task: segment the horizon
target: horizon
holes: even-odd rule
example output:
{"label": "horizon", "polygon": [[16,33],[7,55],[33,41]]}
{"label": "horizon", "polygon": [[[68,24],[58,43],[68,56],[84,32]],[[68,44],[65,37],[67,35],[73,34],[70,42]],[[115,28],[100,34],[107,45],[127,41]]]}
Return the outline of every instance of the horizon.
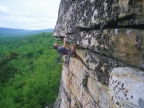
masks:
{"label": "horizon", "polygon": [[[12,28],[0,27],[0,29],[7,29],[20,30],[28,30],[33,31],[37,31],[37,30],[25,29],[16,28]],[[37,29],[40,30],[54,30],[54,28],[49,28],[47,29]]]}

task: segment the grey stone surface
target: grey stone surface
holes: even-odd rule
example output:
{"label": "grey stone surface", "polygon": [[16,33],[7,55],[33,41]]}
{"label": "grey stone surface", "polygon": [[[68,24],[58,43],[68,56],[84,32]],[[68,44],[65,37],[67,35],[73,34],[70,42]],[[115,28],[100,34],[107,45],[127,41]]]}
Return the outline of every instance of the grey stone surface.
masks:
{"label": "grey stone surface", "polygon": [[122,67],[118,67],[120,68],[114,68],[111,73],[110,75],[109,92],[111,99],[111,104],[112,108],[117,108],[121,107],[125,108],[129,106],[131,106],[133,108],[141,108],[144,104],[144,100],[143,102],[144,97],[143,93],[144,87],[144,72],[134,68]]}
{"label": "grey stone surface", "polygon": [[143,0],[61,0],[59,11],[58,18],[53,35],[58,39],[66,37],[69,47],[71,47],[74,43],[79,45],[83,48],[77,50],[77,54],[81,56],[91,70],[88,71],[79,61],[72,57],[70,63],[71,67],[67,68],[68,67],[63,66],[61,82],[60,90],[59,95],[55,103],[54,108],[143,108],[144,104],[144,98],[143,94],[144,90],[143,86],[144,84],[144,47],[144,15],[143,17],[144,11]]}

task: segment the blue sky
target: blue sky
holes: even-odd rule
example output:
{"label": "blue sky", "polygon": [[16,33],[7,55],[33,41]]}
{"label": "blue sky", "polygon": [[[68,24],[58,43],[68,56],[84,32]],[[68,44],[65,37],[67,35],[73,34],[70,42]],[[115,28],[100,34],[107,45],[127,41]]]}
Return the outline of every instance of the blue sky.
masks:
{"label": "blue sky", "polygon": [[11,28],[23,29],[38,30],[45,29],[54,28],[57,20],[58,15],[58,11],[60,2],[60,0],[0,0],[0,27]]}

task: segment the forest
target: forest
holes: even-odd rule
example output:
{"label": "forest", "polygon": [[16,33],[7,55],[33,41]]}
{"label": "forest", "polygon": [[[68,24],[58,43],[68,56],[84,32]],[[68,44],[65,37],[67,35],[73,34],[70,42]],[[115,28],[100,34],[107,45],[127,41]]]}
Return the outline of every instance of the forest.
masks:
{"label": "forest", "polygon": [[62,65],[58,63],[56,64],[54,63],[57,57],[57,51],[52,48],[52,44],[56,41],[53,36],[53,32],[41,32],[43,33],[39,33],[28,36],[15,36],[17,37],[8,36],[5,39],[1,34],[0,37],[0,101],[0,107],[3,108],[45,108],[45,106],[49,106],[52,107],[55,100],[56,100],[58,93],[60,82],[61,75]]}

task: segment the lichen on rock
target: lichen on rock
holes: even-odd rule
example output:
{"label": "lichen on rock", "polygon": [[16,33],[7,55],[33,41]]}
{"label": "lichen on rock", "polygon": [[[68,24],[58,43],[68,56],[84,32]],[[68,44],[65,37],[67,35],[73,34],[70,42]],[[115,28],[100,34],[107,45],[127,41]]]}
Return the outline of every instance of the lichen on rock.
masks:
{"label": "lichen on rock", "polygon": [[70,48],[73,44],[78,44],[81,48],[77,50],[77,54],[80,55],[87,64],[91,70],[87,70],[79,61],[74,58],[71,58],[69,68],[63,66],[61,82],[60,88],[59,95],[54,105],[54,108],[121,108],[143,108],[144,104],[144,94],[143,96],[144,88],[143,89],[144,81],[144,43],[143,45],[144,39],[144,15],[143,17],[144,12],[143,8],[144,0],[61,0],[58,17],[54,32],[54,37],[59,38],[66,37]]}

